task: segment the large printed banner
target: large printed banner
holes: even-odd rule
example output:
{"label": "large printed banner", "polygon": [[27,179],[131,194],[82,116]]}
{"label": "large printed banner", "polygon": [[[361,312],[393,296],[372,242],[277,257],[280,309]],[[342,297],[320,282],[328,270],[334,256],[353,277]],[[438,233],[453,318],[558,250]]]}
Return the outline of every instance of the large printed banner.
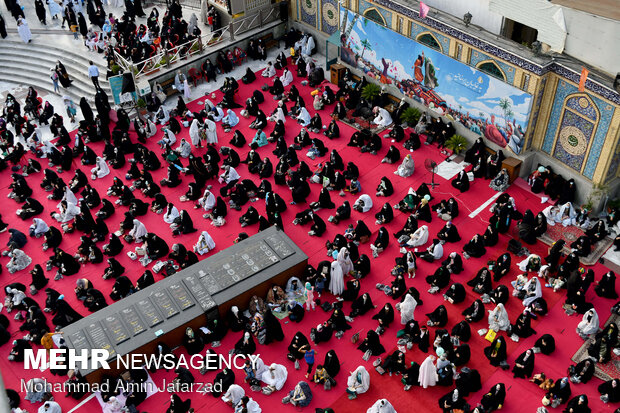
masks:
{"label": "large printed banner", "polygon": [[341,59],[350,65],[363,70],[367,76],[397,86],[401,92],[422,103],[437,113],[458,122],[502,147],[507,147],[517,154],[521,152],[532,100],[532,96],[494,77],[490,76],[456,60],[341,7]]}

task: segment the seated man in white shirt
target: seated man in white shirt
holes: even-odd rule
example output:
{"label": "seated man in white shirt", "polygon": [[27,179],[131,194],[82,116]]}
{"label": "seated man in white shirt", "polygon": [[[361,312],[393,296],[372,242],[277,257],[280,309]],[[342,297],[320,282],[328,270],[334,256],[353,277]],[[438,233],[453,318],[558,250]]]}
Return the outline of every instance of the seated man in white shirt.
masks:
{"label": "seated man in white shirt", "polygon": [[268,62],[266,67],[262,72],[262,77],[270,78],[276,75],[276,71],[272,64],[272,62]]}
{"label": "seated man in white shirt", "polygon": [[432,245],[428,247],[426,251],[422,252],[416,252],[416,255],[420,258],[428,262],[433,262],[439,260],[443,257],[443,247],[439,239],[433,239]]}

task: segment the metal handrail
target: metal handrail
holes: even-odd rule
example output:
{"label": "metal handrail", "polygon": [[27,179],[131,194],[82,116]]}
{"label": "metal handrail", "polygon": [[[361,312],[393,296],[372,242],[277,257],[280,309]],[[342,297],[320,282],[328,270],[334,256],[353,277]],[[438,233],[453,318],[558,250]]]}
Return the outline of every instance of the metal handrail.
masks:
{"label": "metal handrail", "polygon": [[263,16],[263,9],[254,14],[232,22],[228,25],[219,29],[177,46],[169,50],[161,47],[157,53],[149,58],[139,62],[130,62],[121,55],[115,51],[114,52],[117,64],[125,71],[134,72],[134,79],[146,75],[164,66],[168,68],[173,64],[185,58],[195,54],[202,54],[208,47],[218,43],[223,40],[224,36],[228,33],[230,40],[234,40],[235,36],[246,32],[254,28],[253,26],[257,19],[259,23],[257,27],[262,27],[267,23],[279,18],[279,8],[276,3],[276,7],[272,6],[267,14]]}

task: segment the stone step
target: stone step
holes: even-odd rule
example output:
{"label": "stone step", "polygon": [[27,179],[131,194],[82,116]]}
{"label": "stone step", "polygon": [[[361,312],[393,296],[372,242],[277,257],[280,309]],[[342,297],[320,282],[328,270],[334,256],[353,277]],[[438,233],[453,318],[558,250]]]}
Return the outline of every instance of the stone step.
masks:
{"label": "stone step", "polygon": [[9,47],[0,47],[0,54],[7,56],[11,56],[22,59],[22,62],[30,62],[37,61],[50,63],[50,67],[54,66],[59,59],[67,68],[71,67],[76,71],[83,73],[87,73],[88,67],[88,59],[83,57],[70,54],[58,49],[34,50],[26,50],[11,46]]}
{"label": "stone step", "polygon": [[[17,41],[3,41],[0,45],[0,80],[19,85],[33,86],[38,89],[53,93],[53,86],[50,78],[50,70],[59,59],[65,66],[73,82],[69,89],[61,88],[61,93],[69,95],[77,104],[83,95],[90,104],[94,102],[95,89],[87,74],[89,60],[96,61],[101,69],[105,69],[101,63],[102,58],[98,55],[93,54],[84,49],[84,56],[66,49],[50,45],[30,44],[26,46],[22,43]],[[100,76],[100,85],[110,98],[110,105],[114,104],[110,88],[106,80]]]}
{"label": "stone step", "polygon": [[102,65],[105,61],[104,55],[91,52],[80,42],[75,44],[81,52],[75,52],[71,49],[64,47],[44,44],[31,43],[27,45],[21,42],[4,39],[0,44],[0,50],[7,50],[9,49],[18,50],[24,55],[40,57],[46,55],[50,55],[54,57],[58,60],[62,60],[64,64],[64,59],[72,60],[86,68],[88,67],[88,61],[92,60]]}
{"label": "stone step", "polygon": [[[39,29],[35,28],[31,28],[31,33],[33,34],[58,35],[62,35],[73,36],[73,33],[67,30],[63,29],[47,29],[41,28]],[[6,29],[7,33],[18,33],[18,30],[15,28],[8,28]]]}
{"label": "stone step", "polygon": [[[0,72],[0,82],[5,82],[18,85],[33,86],[38,92],[45,91],[51,94],[54,94],[52,83],[35,75],[30,75],[22,73],[6,73]],[[68,89],[62,88],[60,95],[67,95],[73,99],[75,104],[79,104],[81,98],[85,97],[88,103],[94,107],[94,90],[86,92],[76,87],[72,86]]]}
{"label": "stone step", "polygon": [[[0,73],[5,72],[18,72],[23,70],[24,64],[16,61],[16,57],[12,56],[8,56],[0,52]],[[29,73],[36,73],[44,79],[50,77],[51,71],[48,63],[37,61],[32,62],[28,62]],[[92,90],[94,94],[94,87],[90,79],[86,74],[82,73],[68,72],[73,81],[73,85],[79,85],[80,88],[87,90],[93,89]],[[109,84],[103,79],[101,79],[100,84],[103,89],[106,93],[110,92]]]}

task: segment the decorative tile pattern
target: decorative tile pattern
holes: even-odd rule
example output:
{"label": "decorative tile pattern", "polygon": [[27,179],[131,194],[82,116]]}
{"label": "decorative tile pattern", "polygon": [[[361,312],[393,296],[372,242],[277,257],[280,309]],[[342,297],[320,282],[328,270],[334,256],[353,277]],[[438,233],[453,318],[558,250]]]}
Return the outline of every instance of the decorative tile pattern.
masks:
{"label": "decorative tile pattern", "polygon": [[414,22],[412,22],[411,29],[411,33],[410,37],[415,40],[419,34],[424,32],[428,32],[432,33],[434,37],[438,40],[442,48],[442,53],[448,55],[449,51],[450,42],[450,38],[442,34],[435,31],[429,30],[429,29]]}
{"label": "decorative tile pattern", "polygon": [[377,5],[369,3],[365,0],[359,0],[359,14],[363,16],[365,11],[370,8],[374,8],[382,15],[386,22],[386,27],[391,28],[392,16],[392,12],[382,7],[378,7]]}
{"label": "decorative tile pattern", "polygon": [[619,140],[615,148],[613,157],[606,175],[605,180],[606,182],[609,181],[615,177],[620,171],[620,140]]}
{"label": "decorative tile pattern", "polygon": [[589,121],[585,118],[569,110],[564,110],[559,134],[554,151],[553,156],[567,166],[579,172],[581,171],[586,155],[588,146],[592,137],[595,127],[594,123]]}
{"label": "decorative tile pattern", "polygon": [[300,10],[301,16],[301,20],[306,23],[316,28],[317,26],[317,4],[318,6],[317,0],[299,0],[299,5],[298,9]]}
{"label": "decorative tile pattern", "polygon": [[[608,104],[595,96],[587,94],[593,100],[600,115],[598,123],[595,127],[594,139],[586,160],[585,167],[582,174],[589,179],[593,178],[600,156],[601,152],[614,112],[614,107]],[[564,119],[564,103],[569,95],[578,93],[577,87],[565,81],[561,80],[555,93],[555,97],[542,148],[544,152],[551,154],[553,149],[553,144],[558,130],[560,119]],[[589,123],[588,117],[582,117],[583,122],[573,126],[579,127],[585,123]],[[591,113],[588,108],[582,108],[587,113]],[[561,143],[559,137],[556,147]],[[557,158],[563,161],[564,159]],[[577,96],[584,96],[580,94]]]}
{"label": "decorative tile pattern", "polygon": [[[537,75],[542,75],[549,72],[555,73],[568,80],[579,83],[580,74],[566,68],[554,62],[543,66],[527,60],[515,54],[499,48],[483,40],[469,34],[453,28],[436,20],[428,17],[420,19],[418,11],[406,7],[390,0],[374,0],[375,3],[415,20],[420,21],[450,37],[455,38],[474,47],[478,48],[489,54]],[[620,94],[611,88],[603,86],[591,80],[587,80],[585,88],[617,104],[620,104]],[[360,0],[360,5],[361,3],[365,0]]]}
{"label": "decorative tile pattern", "polygon": [[506,78],[507,83],[512,84],[514,83],[515,73],[515,68],[503,62],[497,60],[491,56],[474,50],[471,52],[470,63],[469,63],[472,67],[476,67],[481,62],[490,60],[497,64],[501,69],[504,73]]}
{"label": "decorative tile pattern", "polygon": [[532,109],[533,115],[529,126],[528,127],[528,131],[530,131],[530,138],[527,143],[525,150],[529,150],[531,147],[534,140],[533,135],[535,132],[540,110],[541,105],[543,98],[544,93],[547,80],[547,77],[544,77],[541,81],[539,88],[539,91],[537,95],[535,105]]}
{"label": "decorative tile pattern", "polygon": [[[601,116],[597,127],[595,139],[590,150],[584,171],[582,174],[590,179],[594,176],[598,163],[601,158],[601,152],[615,111],[614,107],[594,97],[594,99],[601,113]],[[604,154],[602,159],[606,161],[608,154]]]}
{"label": "decorative tile pattern", "polygon": [[334,33],[338,29],[339,15],[339,8],[337,0],[322,0],[321,23],[321,27],[322,31],[330,35]]}
{"label": "decorative tile pattern", "polygon": [[580,113],[593,121],[597,122],[596,121],[598,117],[596,110],[588,99],[582,96],[568,98],[566,102],[566,106]]}

